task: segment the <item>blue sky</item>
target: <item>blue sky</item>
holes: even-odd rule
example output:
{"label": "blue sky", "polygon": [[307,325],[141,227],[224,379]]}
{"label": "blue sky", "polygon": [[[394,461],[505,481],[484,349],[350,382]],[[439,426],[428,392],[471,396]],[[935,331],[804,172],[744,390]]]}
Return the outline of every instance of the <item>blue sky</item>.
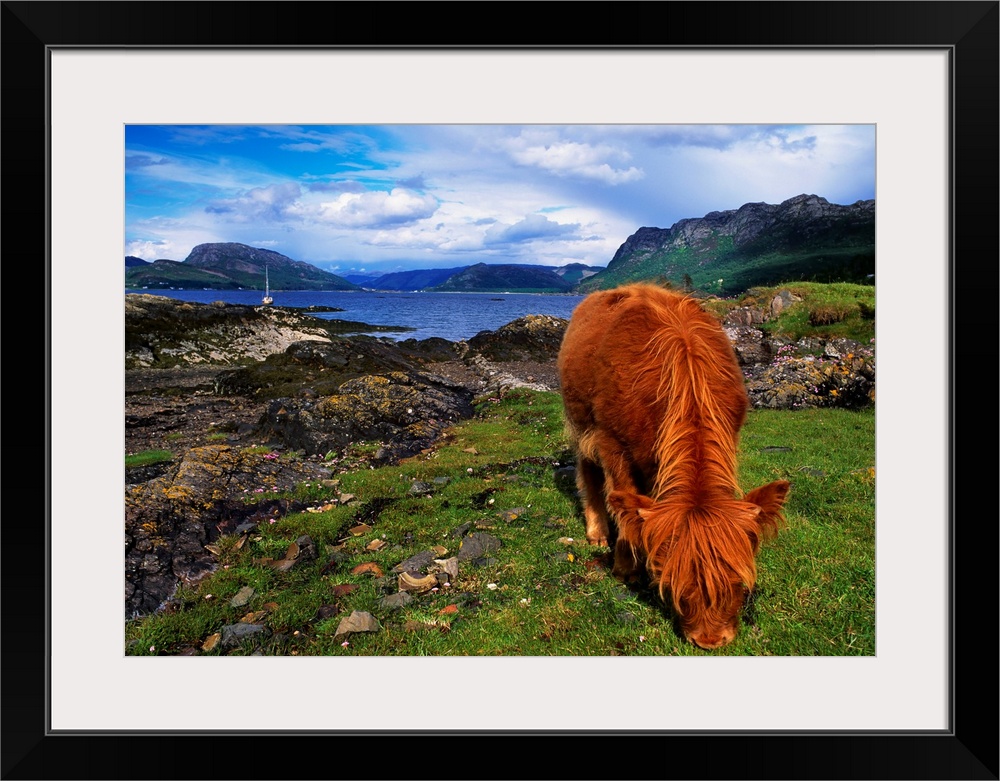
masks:
{"label": "blue sky", "polygon": [[606,265],[629,235],[644,226],[667,228],[679,220],[755,202],[777,203],[801,193],[816,194],[841,205],[875,197],[875,125],[520,125],[236,126],[130,125],[125,134],[125,255],[184,260],[195,245],[208,242],[237,242],[270,249],[336,273],[461,266],[479,262]]}

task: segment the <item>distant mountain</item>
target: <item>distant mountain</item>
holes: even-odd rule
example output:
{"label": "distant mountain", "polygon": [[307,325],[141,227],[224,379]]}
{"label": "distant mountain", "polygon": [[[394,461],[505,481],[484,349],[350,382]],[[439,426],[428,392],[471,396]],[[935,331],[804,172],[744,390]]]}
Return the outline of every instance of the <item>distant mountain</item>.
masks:
{"label": "distant mountain", "polygon": [[376,272],[353,272],[339,275],[344,279],[356,285],[363,287],[371,287],[371,283],[383,275]]}
{"label": "distant mountain", "polygon": [[573,284],[577,284],[583,280],[604,270],[604,266],[598,267],[590,266],[580,263],[572,263],[565,266],[552,269],[555,273],[561,276],[564,280]]}
{"label": "distant mountain", "polygon": [[468,268],[464,267],[441,269],[427,269],[389,273],[379,277],[364,285],[366,287],[379,290],[402,291],[424,290],[435,287],[445,282],[452,276]]}
{"label": "distant mountain", "polygon": [[369,289],[393,291],[498,292],[566,292],[581,279],[601,271],[604,267],[595,267],[574,263],[559,267],[554,267],[530,264],[481,264],[452,268],[422,269],[389,273],[370,281],[357,283]]}
{"label": "distant mountain", "polygon": [[875,201],[867,200],[848,205],[832,204],[820,196],[801,194],[779,204],[747,203],[738,209],[711,213],[699,218],[683,219],[669,228],[642,227],[622,244],[606,269],[581,281],[576,290],[583,293],[636,281],[667,281],[677,287],[691,287],[712,293],[733,294],[754,286],[797,280],[871,282],[875,269]]}
{"label": "distant mountain", "polygon": [[321,290],[326,291],[359,290],[359,286],[305,262],[294,260],[277,252],[237,243],[209,243],[196,246],[184,261],[160,260],[141,266],[126,264],[125,285],[130,288],[149,288],[182,287],[220,289],[264,289],[266,268],[271,290]]}
{"label": "distant mountain", "polygon": [[433,290],[445,292],[569,292],[574,285],[548,267],[512,264],[501,264],[491,265],[480,263],[469,267],[449,277],[442,283],[436,286]]}
{"label": "distant mountain", "polygon": [[135,256],[125,256],[125,268],[138,267],[146,267],[151,263]]}

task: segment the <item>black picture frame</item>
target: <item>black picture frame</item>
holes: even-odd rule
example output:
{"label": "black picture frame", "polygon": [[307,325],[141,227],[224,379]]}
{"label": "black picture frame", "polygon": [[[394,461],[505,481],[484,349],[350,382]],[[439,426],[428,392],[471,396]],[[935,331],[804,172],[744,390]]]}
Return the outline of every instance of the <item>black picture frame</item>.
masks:
{"label": "black picture frame", "polygon": [[[40,508],[52,487],[46,478],[52,455],[45,443],[9,430],[4,463],[19,481],[8,480],[8,517],[2,547],[3,779],[278,778],[414,778],[453,775],[474,778],[652,778],[998,779],[997,637],[994,610],[998,569],[996,509],[981,507],[982,486],[990,493],[997,475],[993,441],[978,449],[970,433],[992,430],[996,353],[983,356],[983,329],[996,333],[998,278],[998,25],[1000,2],[704,2],[533,4],[494,3],[104,2],[2,2],[3,196],[6,265],[17,272],[15,289],[31,290],[31,318],[39,316],[37,291],[49,288],[47,197],[47,54],[51,47],[493,47],[596,48],[613,47],[940,48],[951,52],[952,214],[949,333],[950,518],[950,730],[930,733],[812,733],[669,734],[615,732],[615,712],[637,695],[627,682],[610,680],[589,685],[585,700],[594,710],[593,730],[568,733],[483,732],[471,729],[447,734],[388,733],[296,734],[287,732],[198,734],[184,731],[134,734],[54,734],[48,730],[45,625],[47,594],[44,527],[18,521],[28,503]],[[47,354],[19,328],[8,329],[6,361],[31,388],[7,408],[19,417],[49,421]],[[755,685],[722,706],[750,710],[767,689]],[[453,33],[442,22],[442,14],[460,20]],[[528,24],[545,18],[545,9],[562,23]],[[920,572],[914,572],[914,599],[920,599]],[[332,10],[336,25],[319,23]]]}

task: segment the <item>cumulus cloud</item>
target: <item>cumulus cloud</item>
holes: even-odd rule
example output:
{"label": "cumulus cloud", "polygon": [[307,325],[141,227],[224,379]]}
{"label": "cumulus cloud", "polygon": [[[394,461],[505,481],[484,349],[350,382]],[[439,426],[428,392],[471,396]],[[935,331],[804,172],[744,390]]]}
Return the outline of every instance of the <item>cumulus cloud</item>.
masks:
{"label": "cumulus cloud", "polygon": [[125,248],[125,255],[137,257],[149,261],[165,258],[172,259],[176,259],[175,246],[173,242],[163,240],[159,241],[142,239],[127,242]]}
{"label": "cumulus cloud", "polygon": [[211,214],[227,215],[231,219],[238,221],[281,221],[297,213],[296,202],[301,194],[299,185],[292,182],[283,183],[250,189],[243,195],[235,198],[214,200],[204,210]]}
{"label": "cumulus cloud", "polygon": [[634,166],[625,167],[615,167],[614,163],[618,161],[627,164],[630,155],[624,150],[607,144],[596,145],[575,141],[565,141],[537,142],[524,136],[507,139],[505,146],[508,153],[515,162],[525,166],[536,167],[556,175],[596,180],[612,186],[641,179],[644,175],[642,170]]}
{"label": "cumulus cloud", "polygon": [[343,193],[335,200],[321,203],[319,207],[319,217],[322,221],[339,227],[362,228],[375,228],[388,225],[402,225],[433,216],[439,204],[434,197],[398,187],[388,191],[370,191],[362,193]]}
{"label": "cumulus cloud", "polygon": [[490,227],[484,235],[484,245],[490,245],[516,243],[541,239],[546,240],[565,237],[576,232],[580,226],[575,224],[561,224],[550,220],[543,215],[533,214],[527,216],[522,220],[511,225],[506,225],[498,223]]}

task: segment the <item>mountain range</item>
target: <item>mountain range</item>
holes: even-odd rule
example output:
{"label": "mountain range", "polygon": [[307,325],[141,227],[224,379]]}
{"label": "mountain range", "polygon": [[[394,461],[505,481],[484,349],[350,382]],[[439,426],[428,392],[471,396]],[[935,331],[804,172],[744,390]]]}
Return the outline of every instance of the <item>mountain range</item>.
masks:
{"label": "mountain range", "polygon": [[524,264],[487,264],[396,272],[375,277],[356,275],[349,280],[277,252],[236,243],[198,244],[184,261],[161,259],[150,262],[131,256],[125,257],[125,287],[153,289],[171,287],[222,289],[263,289],[265,268],[273,290],[351,290],[584,293],[637,281],[654,281],[720,295],[735,294],[754,286],[801,280],[873,283],[875,268],[875,201],[863,200],[850,205],[833,204],[820,196],[801,194],[778,204],[748,203],[735,210],[710,212],[703,217],[680,220],[669,228],[643,227],[627,238],[605,268],[572,263],[559,267]]}
{"label": "mountain range", "polygon": [[195,246],[184,261],[160,259],[147,263],[131,256],[126,258],[125,286],[129,288],[202,288],[226,290],[241,289],[264,289],[266,272],[271,289],[278,290],[302,290],[333,291],[360,290],[359,286],[306,262],[294,260],[278,252],[237,243],[208,243]]}
{"label": "mountain range", "polygon": [[820,196],[801,194],[776,205],[750,202],[734,210],[710,212],[703,217],[681,220],[669,228],[643,227],[630,236],[620,247],[604,271],[579,283],[577,290],[585,293],[634,281],[653,280],[719,294],[736,294],[754,286],[796,281],[821,281],[872,282],[875,269],[875,200],[862,200],[850,205],[835,205]]}

